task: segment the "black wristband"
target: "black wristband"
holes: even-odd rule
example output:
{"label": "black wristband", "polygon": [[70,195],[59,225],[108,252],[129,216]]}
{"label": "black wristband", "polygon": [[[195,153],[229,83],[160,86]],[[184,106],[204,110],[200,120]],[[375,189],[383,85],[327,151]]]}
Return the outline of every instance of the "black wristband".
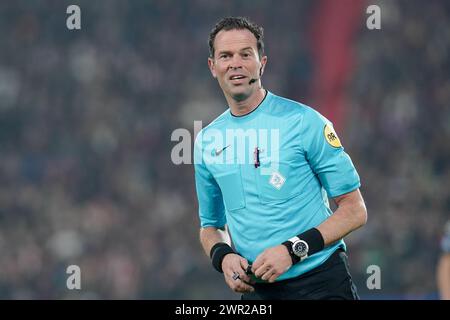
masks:
{"label": "black wristband", "polygon": [[292,261],[292,265],[294,265],[300,261],[300,258],[294,254],[292,247],[292,245],[293,245],[291,241],[286,241],[282,243],[287,249]]}
{"label": "black wristband", "polygon": [[312,228],[298,235],[297,237],[305,241],[308,245],[308,256],[312,256],[311,255],[320,251],[324,248],[324,240],[322,235],[318,229],[314,228]]}
{"label": "black wristband", "polygon": [[213,266],[218,272],[223,273],[222,266],[222,262],[225,255],[232,253],[236,253],[228,244],[221,242],[219,242],[212,247],[210,251],[210,257],[212,260],[212,264]]}

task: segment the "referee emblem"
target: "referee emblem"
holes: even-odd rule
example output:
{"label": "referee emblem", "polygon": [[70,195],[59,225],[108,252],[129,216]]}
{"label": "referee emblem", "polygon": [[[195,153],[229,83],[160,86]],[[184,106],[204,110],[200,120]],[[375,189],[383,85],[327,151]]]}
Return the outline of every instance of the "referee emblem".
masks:
{"label": "referee emblem", "polygon": [[276,172],[273,172],[270,178],[269,183],[274,187],[279,190],[281,189],[284,184],[286,180],[280,173],[275,171]]}
{"label": "referee emblem", "polygon": [[324,135],[327,142],[332,146],[336,148],[342,147],[341,143],[336,133],[332,127],[327,124],[326,124],[324,128]]}

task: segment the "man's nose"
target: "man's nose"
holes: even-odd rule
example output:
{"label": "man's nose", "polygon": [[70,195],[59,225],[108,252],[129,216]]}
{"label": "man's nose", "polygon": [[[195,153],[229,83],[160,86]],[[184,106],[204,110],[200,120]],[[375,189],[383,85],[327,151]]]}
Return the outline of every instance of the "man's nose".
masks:
{"label": "man's nose", "polygon": [[242,61],[239,55],[234,55],[230,61],[229,69],[233,69],[234,70],[242,67]]}

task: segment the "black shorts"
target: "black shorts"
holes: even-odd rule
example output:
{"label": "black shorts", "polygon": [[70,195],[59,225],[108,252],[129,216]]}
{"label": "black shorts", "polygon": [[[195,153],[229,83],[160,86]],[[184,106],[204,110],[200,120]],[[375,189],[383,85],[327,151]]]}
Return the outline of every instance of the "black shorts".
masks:
{"label": "black shorts", "polygon": [[360,300],[356,288],[352,281],[349,269],[347,255],[342,249],[337,249],[323,264],[312,270],[297,277],[272,283],[258,283],[254,284],[255,291],[251,293],[246,293],[242,295],[241,300],[297,300],[301,299],[308,300]]}

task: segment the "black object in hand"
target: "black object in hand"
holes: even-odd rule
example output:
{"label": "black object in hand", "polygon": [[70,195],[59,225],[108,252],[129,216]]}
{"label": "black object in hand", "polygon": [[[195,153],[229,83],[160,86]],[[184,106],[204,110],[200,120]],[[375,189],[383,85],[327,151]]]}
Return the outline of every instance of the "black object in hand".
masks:
{"label": "black object in hand", "polygon": [[245,272],[246,272],[247,276],[248,275],[252,274],[252,270],[250,269],[252,269],[252,265],[250,264],[249,264]]}

